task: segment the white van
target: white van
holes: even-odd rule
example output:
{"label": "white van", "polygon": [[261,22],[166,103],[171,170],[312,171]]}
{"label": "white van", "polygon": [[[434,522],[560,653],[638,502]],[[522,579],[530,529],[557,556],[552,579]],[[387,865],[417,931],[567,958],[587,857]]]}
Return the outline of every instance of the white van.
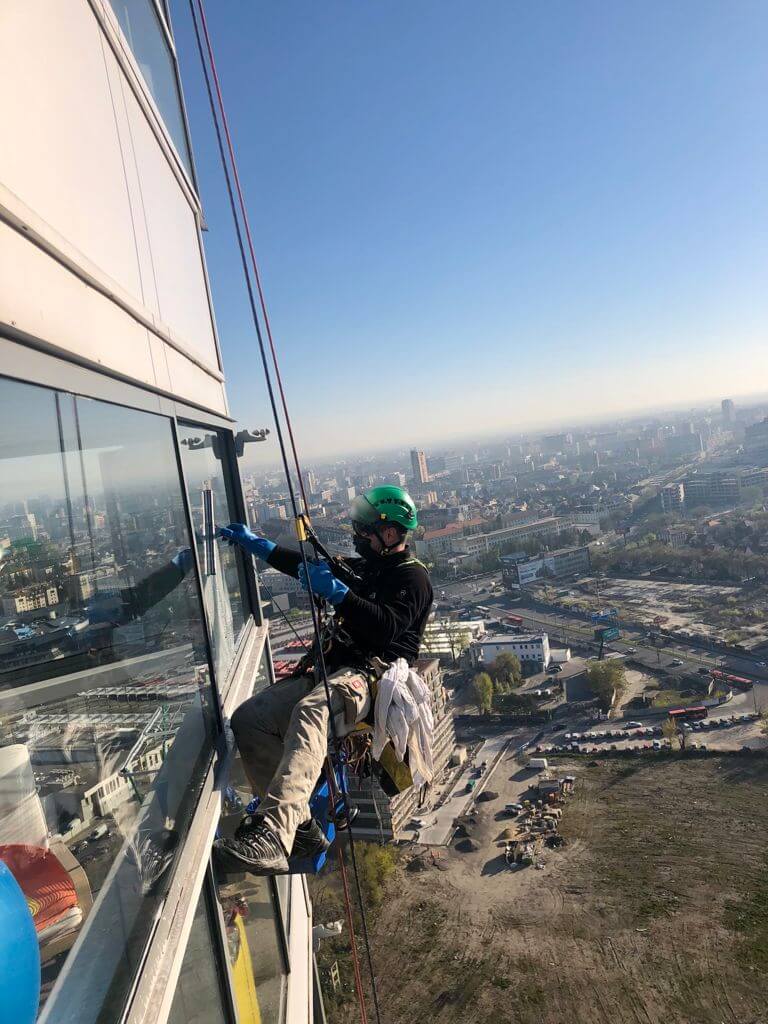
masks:
{"label": "white van", "polygon": [[530,758],[528,766],[531,768],[543,770],[548,768],[548,763],[547,758],[533,757]]}

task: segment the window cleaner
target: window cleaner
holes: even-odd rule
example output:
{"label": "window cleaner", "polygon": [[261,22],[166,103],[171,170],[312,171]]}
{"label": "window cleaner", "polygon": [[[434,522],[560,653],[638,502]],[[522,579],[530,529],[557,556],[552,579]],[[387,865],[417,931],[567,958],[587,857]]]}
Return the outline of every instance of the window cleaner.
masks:
{"label": "window cleaner", "polygon": [[301,555],[255,534],[243,524],[231,524],[219,534],[279,570],[299,579],[303,588],[332,605],[335,611],[329,633],[322,638],[335,730],[331,728],[326,690],[318,681],[316,646],[299,664],[296,674],[254,695],[235,710],[231,724],[249,781],[260,801],[257,812],[244,818],[232,839],[218,839],[214,845],[216,861],[223,870],[248,871],[255,874],[288,873],[289,859],[313,857],[327,849],[328,841],[318,821],[309,812],[310,800],[327,754],[329,733],[347,737],[362,721],[373,721],[376,692],[382,675],[401,658],[408,667],[415,663],[434,595],[427,568],[410,553],[406,537],[418,524],[417,510],[408,492],[396,486],[379,486],[354,500],[350,512],[357,558],[303,563]]}

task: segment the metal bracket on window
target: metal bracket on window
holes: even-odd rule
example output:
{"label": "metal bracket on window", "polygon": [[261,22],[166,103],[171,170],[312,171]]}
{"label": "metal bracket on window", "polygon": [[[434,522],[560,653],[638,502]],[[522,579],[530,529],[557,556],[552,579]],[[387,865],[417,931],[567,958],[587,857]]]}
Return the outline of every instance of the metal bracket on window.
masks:
{"label": "metal bracket on window", "polygon": [[[225,457],[220,436],[216,434],[207,434],[202,437],[195,437],[183,438],[180,443],[187,447],[189,451],[197,451],[207,448],[211,448],[215,457],[220,461]],[[245,444],[255,442],[265,442],[270,432],[269,428],[256,428],[252,430],[245,429],[241,430],[234,436],[235,450],[238,458],[243,455]]]}
{"label": "metal bracket on window", "polygon": [[254,442],[264,442],[271,431],[267,428],[257,428],[250,431],[246,429],[239,431],[234,437],[236,454],[238,458],[243,456],[245,444]]}

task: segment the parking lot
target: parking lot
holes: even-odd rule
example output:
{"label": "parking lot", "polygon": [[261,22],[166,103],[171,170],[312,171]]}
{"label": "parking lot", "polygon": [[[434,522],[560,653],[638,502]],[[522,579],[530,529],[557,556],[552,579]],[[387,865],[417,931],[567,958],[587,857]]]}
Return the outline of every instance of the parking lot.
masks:
{"label": "parking lot", "polygon": [[[536,754],[561,753],[602,754],[614,751],[641,752],[668,749],[672,746],[671,741],[663,735],[662,720],[653,723],[638,721],[622,722],[620,727],[612,728],[608,725],[604,728],[573,733],[565,732],[560,743],[552,744],[540,744],[535,749]],[[768,749],[768,739],[762,733],[760,726],[760,715],[755,712],[724,715],[718,715],[698,721],[680,723],[686,738],[685,743],[687,749],[718,750]]]}

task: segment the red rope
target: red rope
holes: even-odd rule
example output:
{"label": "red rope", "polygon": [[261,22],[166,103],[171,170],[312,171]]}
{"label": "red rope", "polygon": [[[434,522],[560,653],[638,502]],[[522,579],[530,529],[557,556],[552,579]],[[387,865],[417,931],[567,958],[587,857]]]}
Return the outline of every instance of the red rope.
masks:
{"label": "red rope", "polygon": [[[349,933],[356,988],[362,1024],[368,1024],[367,1010],[363,993],[362,976],[356,942],[349,885],[344,853],[339,841],[338,830],[336,836],[336,851],[343,885],[345,908]],[[333,763],[329,755],[326,762],[326,777],[329,787],[329,805],[335,809],[337,798],[337,790],[335,784],[335,775]]]}
{"label": "red rope", "polygon": [[304,511],[308,512],[309,507],[285,394],[259,270],[256,258],[244,196],[240,181],[236,159],[212,47],[202,0],[197,0],[206,47],[212,72],[215,90],[226,141],[247,242],[273,362],[277,382],[304,507]]}
{"label": "red rope", "polygon": [[[240,181],[232,142],[225,110],[212,47],[202,0],[197,0],[197,6],[205,39],[208,58],[213,76],[220,115],[225,132],[230,161],[237,192],[239,204],[254,273],[256,279],[262,311],[267,331],[286,424],[288,428],[292,451],[305,511],[309,509],[292,428],[267,312],[252,240],[248,216]],[[356,991],[359,1005],[362,1024],[368,1024],[368,1018],[354,928],[351,899],[345,861],[342,852],[338,849],[339,863],[344,893],[345,907],[350,936],[350,943],[354,970]],[[369,947],[368,958],[371,971],[371,980],[377,1014],[377,1020],[380,1019],[375,981]],[[336,796],[335,780],[333,776],[333,766],[329,756],[328,760],[331,776],[329,787],[332,799],[335,804]],[[361,898],[361,914],[367,946],[368,937],[362,898],[358,883],[358,893]],[[322,667],[328,701],[329,713],[332,723],[332,710],[324,664]],[[313,622],[318,643],[320,639],[319,628],[313,611]],[[271,399],[272,394],[265,360],[264,367]],[[273,409],[279,436],[280,427],[273,401]],[[250,283],[247,276],[247,267],[244,259],[243,264],[250,295]],[[351,845],[353,864],[356,868],[353,845]],[[258,332],[258,322],[253,308],[255,324]],[[203,70],[208,84],[208,76],[203,62]],[[292,498],[293,494],[289,476],[288,483]],[[224,163],[224,173],[228,180],[227,167]],[[236,228],[239,237],[239,228],[235,214]],[[211,96],[212,113],[216,119]],[[222,150],[222,162],[225,155]],[[297,511],[294,503],[294,515]],[[353,840],[350,833],[350,845]],[[194,16],[191,0],[190,6]],[[288,467],[286,462],[285,468],[287,473]],[[281,445],[285,462],[285,455]],[[322,650],[320,655],[322,663]],[[203,57],[201,49],[201,61]]]}

